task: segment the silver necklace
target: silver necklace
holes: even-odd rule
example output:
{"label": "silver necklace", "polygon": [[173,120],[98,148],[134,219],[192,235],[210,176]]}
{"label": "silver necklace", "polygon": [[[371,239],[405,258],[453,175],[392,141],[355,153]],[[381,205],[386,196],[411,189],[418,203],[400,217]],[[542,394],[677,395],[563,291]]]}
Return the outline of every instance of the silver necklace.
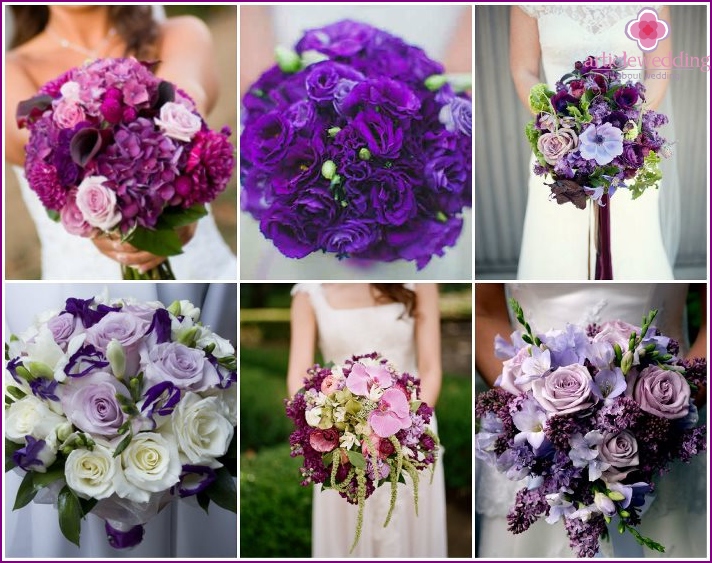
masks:
{"label": "silver necklace", "polygon": [[47,27],[45,30],[56,39],[62,48],[69,49],[86,56],[90,59],[96,59],[100,57],[108,45],[117,33],[114,27],[110,28],[105,38],[96,46],[90,49],[78,44],[72,42],[61,36],[51,29]]}

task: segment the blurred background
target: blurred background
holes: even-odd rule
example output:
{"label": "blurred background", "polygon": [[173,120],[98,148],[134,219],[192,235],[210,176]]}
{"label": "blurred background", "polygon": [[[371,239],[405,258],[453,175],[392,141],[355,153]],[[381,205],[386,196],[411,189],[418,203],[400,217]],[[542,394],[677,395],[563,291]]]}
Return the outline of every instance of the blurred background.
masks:
{"label": "blurred background", "polygon": [[[212,31],[221,84],[218,103],[207,119],[210,127],[218,129],[228,124],[234,132],[231,141],[236,146],[238,130],[237,121],[237,10],[235,6],[181,5],[169,5],[164,8],[168,17],[186,14],[191,14],[205,21]],[[10,167],[5,168],[4,189],[5,253],[6,279],[40,279],[40,247],[33,223],[22,199],[15,175]],[[212,210],[220,232],[234,253],[237,248],[237,174],[235,173],[227,188],[212,204]],[[6,49],[11,39],[13,26],[9,7],[5,6],[4,11]]]}
{"label": "blurred background", "polygon": [[[300,485],[301,458],[291,458],[288,440],[293,426],[285,414],[286,380],[289,346],[289,313],[291,284],[244,284],[240,286],[240,521],[240,557],[309,557],[311,553],[311,519],[312,489]],[[443,368],[443,386],[436,410],[440,439],[446,450],[443,460],[445,474],[447,501],[448,556],[472,558],[472,284],[440,284],[440,301]]]}

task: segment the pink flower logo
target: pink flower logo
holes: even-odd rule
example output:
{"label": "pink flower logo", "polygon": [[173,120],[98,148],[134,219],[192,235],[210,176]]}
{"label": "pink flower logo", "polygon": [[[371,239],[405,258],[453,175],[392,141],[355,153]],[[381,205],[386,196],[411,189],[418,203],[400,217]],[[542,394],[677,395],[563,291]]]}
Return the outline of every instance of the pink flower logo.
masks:
{"label": "pink flower logo", "polygon": [[644,51],[651,51],[655,49],[660,41],[666,38],[669,33],[669,25],[663,20],[659,19],[656,11],[649,8],[645,8],[640,11],[637,19],[629,21],[626,27],[626,35],[631,39],[636,41],[640,49]]}

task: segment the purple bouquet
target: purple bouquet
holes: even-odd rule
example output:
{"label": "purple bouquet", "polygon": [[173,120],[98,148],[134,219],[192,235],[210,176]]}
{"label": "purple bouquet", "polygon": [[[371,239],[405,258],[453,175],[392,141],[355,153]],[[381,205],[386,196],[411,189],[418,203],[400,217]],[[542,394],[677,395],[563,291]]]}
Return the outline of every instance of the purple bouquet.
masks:
{"label": "purple bouquet", "polygon": [[530,91],[529,104],[536,117],[527,124],[525,132],[537,160],[533,172],[540,176],[550,176],[552,197],[559,204],[571,203],[582,210],[589,199],[596,203],[598,230],[596,242],[599,253],[596,279],[613,279],[610,254],[610,218],[608,206],[610,199],[619,188],[629,190],[633,199],[638,198],[647,188],[656,187],[662,176],[659,166],[661,158],[671,154],[671,147],[656,129],[668,122],[666,115],[645,109],[645,87],[640,83],[626,82],[617,61],[609,65],[599,65],[595,57],[591,56],[584,61],[576,62],[573,70],[559,80],[553,93],[546,84],[537,84]]}
{"label": "purple bouquet", "polygon": [[[119,59],[105,58],[70,70],[42,87],[38,95],[19,104],[17,112],[18,126],[30,129],[30,140],[26,147],[25,173],[31,189],[36,193],[52,218],[61,222],[68,232],[86,238],[110,233],[140,249],[162,256],[181,254],[182,245],[174,229],[192,223],[207,213],[204,206],[225,189],[234,169],[234,148],[229,141],[230,131],[227,127],[219,133],[209,129],[189,96],[152,73],[153,63],[143,63],[131,58]],[[144,277],[150,279],[174,279],[167,261]],[[145,279],[135,269],[123,268],[126,279]]]}
{"label": "purple bouquet", "polygon": [[475,404],[480,429],[476,435],[476,455],[512,480],[525,480],[507,517],[511,533],[521,533],[542,516],[551,524],[563,519],[571,546],[579,557],[593,557],[598,550],[599,538],[607,535],[607,524],[616,516],[619,533],[630,531],[640,544],[662,552],[665,548],[637,531],[646,494],[655,488],[655,477],[664,474],[675,459],[687,462],[706,448],[706,426],[697,426],[698,416],[691,392],[706,384],[706,360],[680,360],[678,343],[658,332],[652,325],[656,310],[644,317],[642,328],[618,321],[583,327],[572,325],[540,335],[533,334],[517,301],[511,300],[512,309],[525,330],[513,333],[511,346],[499,337],[495,347],[499,357],[507,358],[495,389],[479,394]]}
{"label": "purple bouquet", "polygon": [[399,372],[377,353],[353,357],[342,365],[329,368],[314,366],[305,380],[305,387],[286,403],[287,415],[294,421],[295,429],[290,438],[292,457],[303,456],[302,485],[318,484],[335,490],[350,503],[358,505],[357,528],[352,550],[359,540],[363,519],[364,503],[377,487],[389,481],[391,488],[390,508],[384,526],[388,524],[396,502],[398,485],[407,473],[414,484],[415,509],[417,514],[418,472],[428,467],[434,470],[437,454],[438,438],[428,427],[433,409],[419,399],[419,381],[408,374]]}
{"label": "purple bouquet", "polygon": [[308,30],[293,50],[277,49],[278,64],[263,74],[244,96],[241,144],[242,208],[259,220],[261,231],[287,257],[300,258],[319,250],[345,257],[382,261],[410,260],[422,269],[435,254],[443,256],[445,247],[454,245],[461,230],[463,208],[471,205],[471,100],[461,92],[454,77],[443,75],[443,67],[419,49],[384,31],[355,21],[341,21],[323,28]]}

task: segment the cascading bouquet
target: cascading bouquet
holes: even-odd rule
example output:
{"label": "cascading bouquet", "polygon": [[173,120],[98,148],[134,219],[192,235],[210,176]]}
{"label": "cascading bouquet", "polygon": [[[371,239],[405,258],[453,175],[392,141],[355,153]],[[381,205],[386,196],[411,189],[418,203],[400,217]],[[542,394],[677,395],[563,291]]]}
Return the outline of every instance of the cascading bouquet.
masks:
{"label": "cascading bouquet", "polygon": [[[72,69],[42,87],[38,95],[19,104],[17,111],[18,126],[30,130],[30,139],[26,147],[25,173],[30,187],[39,197],[51,218],[60,222],[69,233],[84,237],[111,235],[158,256],[171,256],[182,253],[182,243],[175,229],[191,224],[206,214],[205,205],[215,199],[226,187],[235,166],[234,148],[229,141],[230,131],[227,127],[220,132],[210,130],[188,95],[152,73],[153,63],[144,63],[132,58],[104,58]],[[175,279],[167,261],[144,275],[129,267],[122,267],[123,279]]]}
{"label": "cascading bouquet", "polygon": [[499,338],[495,350],[507,358],[495,389],[479,394],[475,404],[480,429],[476,435],[476,455],[512,480],[524,480],[507,517],[511,533],[521,533],[542,516],[551,525],[563,519],[571,546],[579,557],[593,557],[598,549],[600,537],[607,537],[607,524],[616,516],[619,533],[630,531],[639,543],[660,552],[665,548],[637,531],[646,494],[655,488],[655,477],[666,472],[674,460],[688,461],[706,448],[706,426],[696,426],[699,417],[690,393],[706,383],[706,360],[680,360],[676,341],[661,334],[651,325],[657,311],[651,311],[643,320],[642,328],[618,321],[584,327],[573,325],[538,335],[533,334],[517,301],[511,300],[512,309],[525,330],[513,333],[511,346]]}
{"label": "cascading bouquet", "polygon": [[79,546],[81,519],[91,512],[104,520],[109,542],[115,548],[130,547],[142,542],[144,525],[171,501],[192,495],[206,511],[210,501],[236,513],[236,489],[233,479],[236,473],[236,355],[230,343],[199,322],[200,310],[187,301],[176,301],[167,308],[157,302],[116,301],[69,298],[60,312],[48,312],[22,335],[12,337],[6,345],[7,370],[14,381],[5,384],[5,469],[25,472],[13,507],[18,510],[33,500],[57,505],[60,529],[67,539]]}
{"label": "cascading bouquet", "polygon": [[401,259],[416,262],[419,269],[456,242],[462,228],[462,208],[471,206],[472,143],[471,102],[467,95],[455,91],[469,87],[467,76],[443,75],[443,66],[427,57],[423,51],[382,30],[355,21],[342,21],[306,32],[293,51],[277,49],[278,64],[265,72],[243,97],[243,131],[241,137],[241,207],[259,221],[262,233],[288,258],[301,258],[318,250],[346,257],[388,262]]}
{"label": "cascading bouquet", "polygon": [[358,505],[357,527],[351,551],[357,545],[361,532],[365,502],[377,487],[389,482],[391,486],[390,508],[383,526],[388,526],[396,501],[399,482],[404,482],[404,474],[408,474],[413,484],[415,508],[417,514],[419,472],[430,466],[433,472],[437,458],[438,438],[428,426],[434,410],[419,399],[419,381],[407,373],[400,373],[384,358],[377,353],[352,357],[341,366],[327,367],[313,366],[305,380],[305,386],[293,398],[286,401],[286,412],[296,425],[290,439],[292,457],[304,456],[304,463],[300,470],[303,477],[302,485],[320,484],[327,489],[334,489],[350,503]]}
{"label": "cascading bouquet", "polygon": [[647,188],[656,187],[662,176],[659,167],[662,158],[671,155],[671,147],[656,129],[668,122],[666,115],[645,108],[645,87],[639,82],[623,81],[622,66],[616,61],[609,65],[599,65],[591,55],[584,62],[577,61],[573,69],[556,83],[556,92],[551,91],[546,84],[537,84],[530,91],[529,104],[536,117],[527,124],[525,131],[537,161],[534,166],[534,174],[553,178],[550,186],[553,199],[560,204],[570,203],[583,210],[588,200],[595,202],[597,259],[595,279],[613,279],[610,248],[610,199],[618,189],[628,189],[633,199],[640,197]]}

